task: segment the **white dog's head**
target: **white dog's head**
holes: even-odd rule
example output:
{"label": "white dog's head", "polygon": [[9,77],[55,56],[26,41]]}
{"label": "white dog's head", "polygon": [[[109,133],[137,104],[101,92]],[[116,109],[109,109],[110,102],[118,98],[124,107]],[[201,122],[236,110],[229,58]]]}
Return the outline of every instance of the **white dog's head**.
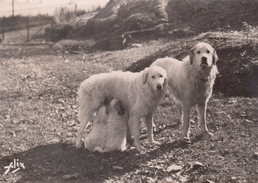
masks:
{"label": "white dog's head", "polygon": [[218,58],[217,54],[215,50],[212,46],[207,43],[203,42],[201,42],[197,44],[190,50],[190,64],[195,64],[199,66],[203,69],[207,68],[208,67],[212,67],[212,65],[216,65]]}
{"label": "white dog's head", "polygon": [[101,123],[105,124],[108,118],[108,114],[107,107],[104,105],[100,107],[93,123],[93,127],[95,123],[96,124],[103,124]]}
{"label": "white dog's head", "polygon": [[122,106],[121,102],[117,99],[113,99],[110,101],[110,105],[108,107],[108,114],[118,115],[122,116],[126,114],[126,112]]}
{"label": "white dog's head", "polygon": [[142,80],[143,84],[149,83],[147,84],[155,91],[161,91],[165,90],[167,83],[167,74],[166,70],[158,66],[152,66],[148,68],[146,68],[143,72],[142,76]]}
{"label": "white dog's head", "polygon": [[105,146],[110,148],[110,152],[112,150],[120,150],[122,151],[126,150],[126,145],[127,127],[127,123],[129,119],[129,117],[128,113],[123,107],[121,102],[117,99],[112,99],[110,102],[109,106],[108,104],[108,124],[107,126],[109,135],[106,137],[110,139],[105,139],[107,140]]}

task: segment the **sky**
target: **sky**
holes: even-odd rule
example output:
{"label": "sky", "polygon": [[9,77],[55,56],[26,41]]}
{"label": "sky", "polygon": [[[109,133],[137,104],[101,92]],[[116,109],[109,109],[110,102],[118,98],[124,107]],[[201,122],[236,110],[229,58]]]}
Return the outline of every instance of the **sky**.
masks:
{"label": "sky", "polygon": [[[26,16],[29,15],[34,16],[40,14],[46,14],[53,15],[54,11],[57,7],[66,7],[72,10],[76,9],[75,8],[76,3],[77,5],[77,9],[80,9],[88,11],[99,6],[104,7],[109,0],[14,0],[14,15],[22,15]],[[0,0],[0,18],[4,17],[12,16],[12,0]]]}

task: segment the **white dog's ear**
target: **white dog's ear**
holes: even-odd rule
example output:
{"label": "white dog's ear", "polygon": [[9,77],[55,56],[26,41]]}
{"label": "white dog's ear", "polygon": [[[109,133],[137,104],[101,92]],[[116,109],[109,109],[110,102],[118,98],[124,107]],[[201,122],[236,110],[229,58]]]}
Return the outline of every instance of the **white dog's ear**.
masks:
{"label": "white dog's ear", "polygon": [[191,66],[193,63],[194,55],[194,51],[195,47],[194,47],[190,50],[189,57]]}
{"label": "white dog's ear", "polygon": [[213,65],[216,65],[216,63],[218,59],[217,53],[216,52],[214,48],[213,54],[213,58],[212,63],[213,61]]}
{"label": "white dog's ear", "polygon": [[147,68],[143,71],[142,76],[142,81],[144,85],[147,81],[149,74],[149,68]]}

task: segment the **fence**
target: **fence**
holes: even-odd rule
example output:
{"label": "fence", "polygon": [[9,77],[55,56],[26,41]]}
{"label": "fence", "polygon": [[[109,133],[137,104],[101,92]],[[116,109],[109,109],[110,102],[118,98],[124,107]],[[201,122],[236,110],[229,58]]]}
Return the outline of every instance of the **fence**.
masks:
{"label": "fence", "polygon": [[50,30],[53,30],[53,17],[44,16],[34,17],[22,17],[18,16],[17,17],[13,17],[5,18],[4,16],[0,22],[0,26],[2,29],[0,28],[0,43],[3,42],[9,44],[19,43],[30,42],[41,42],[45,41],[46,37],[45,34],[45,30],[48,26]]}

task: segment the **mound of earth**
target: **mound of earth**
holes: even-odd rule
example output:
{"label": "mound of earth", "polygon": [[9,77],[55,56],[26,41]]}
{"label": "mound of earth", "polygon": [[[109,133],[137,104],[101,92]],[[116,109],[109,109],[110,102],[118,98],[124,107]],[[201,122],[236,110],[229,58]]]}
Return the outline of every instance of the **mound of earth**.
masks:
{"label": "mound of earth", "polygon": [[257,40],[255,41],[246,41],[242,44],[225,47],[219,47],[217,52],[220,57],[220,62],[218,62],[218,66],[220,74],[219,74],[214,87],[215,91],[220,92],[229,96],[258,97],[258,53],[257,48],[258,44]]}
{"label": "mound of earth", "polygon": [[184,58],[188,53],[191,47],[192,47],[198,42],[203,41],[211,44],[217,51],[218,56],[219,60],[217,64],[219,71],[214,87],[214,92],[223,94],[229,96],[234,96],[257,97],[258,95],[258,49],[257,51],[258,43],[258,39],[242,39],[230,37],[231,36],[221,37],[214,36],[206,34],[191,40],[183,40],[177,41],[173,43],[169,46],[162,50],[161,50],[154,54],[144,58],[134,63],[130,66],[125,69],[125,70],[134,72],[138,72],[151,65],[156,59],[168,56],[176,58],[180,60]]}
{"label": "mound of earth", "polygon": [[75,30],[69,35],[75,35],[78,37],[90,37],[94,36],[99,38],[108,37],[116,37],[131,31],[141,31],[152,29],[158,25],[166,23],[167,25],[166,33],[175,34],[178,29],[185,30],[198,33],[213,30],[238,30],[243,29],[243,22],[249,25],[254,26],[258,26],[256,10],[258,5],[258,1],[246,1],[238,0],[232,1],[210,0],[209,1],[203,0],[191,0],[193,1],[185,0],[110,0],[107,5],[92,18],[88,21],[86,25]]}
{"label": "mound of earth", "polygon": [[134,30],[140,30],[154,27],[155,26],[162,22],[168,22],[168,16],[165,9],[167,2],[160,0],[143,1],[141,0],[110,0],[107,4],[96,16],[89,20],[85,26],[78,30],[76,30],[75,34],[79,32],[78,36],[82,37],[86,37],[90,35],[97,35],[106,36],[110,35],[115,36],[121,35],[121,33]]}

